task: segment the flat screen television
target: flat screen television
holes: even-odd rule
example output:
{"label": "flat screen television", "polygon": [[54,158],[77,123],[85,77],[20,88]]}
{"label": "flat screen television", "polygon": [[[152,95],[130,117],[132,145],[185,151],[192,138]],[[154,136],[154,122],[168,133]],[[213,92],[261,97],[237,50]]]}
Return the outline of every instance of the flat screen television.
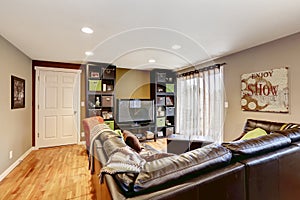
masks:
{"label": "flat screen television", "polygon": [[149,99],[117,99],[117,120],[116,118],[117,123],[124,124],[130,124],[128,123],[135,124],[145,124],[149,123],[154,122],[154,101]]}

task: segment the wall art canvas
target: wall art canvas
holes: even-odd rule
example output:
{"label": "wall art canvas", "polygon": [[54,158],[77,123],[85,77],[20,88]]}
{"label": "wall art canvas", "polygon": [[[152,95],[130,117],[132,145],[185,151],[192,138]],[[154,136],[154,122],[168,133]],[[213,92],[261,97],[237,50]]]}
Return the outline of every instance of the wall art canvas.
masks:
{"label": "wall art canvas", "polygon": [[11,109],[21,108],[25,108],[25,80],[14,76],[11,76]]}
{"label": "wall art canvas", "polygon": [[289,106],[288,93],[288,68],[281,68],[277,69],[273,69],[265,71],[249,73],[250,74],[243,74],[241,77],[241,106],[242,110],[247,111],[277,112],[284,113],[288,113]]}

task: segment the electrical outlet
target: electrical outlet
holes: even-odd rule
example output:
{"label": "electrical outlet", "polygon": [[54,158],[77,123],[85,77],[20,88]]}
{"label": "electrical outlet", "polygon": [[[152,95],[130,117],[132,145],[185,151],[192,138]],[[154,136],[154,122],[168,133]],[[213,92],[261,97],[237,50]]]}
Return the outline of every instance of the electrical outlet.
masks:
{"label": "electrical outlet", "polygon": [[81,132],[81,137],[84,137],[85,136],[84,132]]}
{"label": "electrical outlet", "polygon": [[81,101],[81,107],[85,107],[85,102],[83,101]]}
{"label": "electrical outlet", "polygon": [[10,151],[9,154],[9,159],[12,159],[13,155],[13,151]]}

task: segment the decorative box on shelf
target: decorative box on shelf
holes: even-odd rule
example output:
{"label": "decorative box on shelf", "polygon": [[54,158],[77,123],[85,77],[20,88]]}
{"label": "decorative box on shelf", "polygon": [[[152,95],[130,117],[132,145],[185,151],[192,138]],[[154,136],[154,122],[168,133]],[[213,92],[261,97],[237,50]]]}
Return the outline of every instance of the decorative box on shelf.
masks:
{"label": "decorative box on shelf", "polygon": [[172,96],[166,96],[166,105],[169,106],[173,106],[174,104],[174,97]]}
{"label": "decorative box on shelf", "polygon": [[174,127],[167,127],[166,130],[166,136],[170,136],[170,135],[174,134]]}
{"label": "decorative box on shelf", "polygon": [[173,107],[166,107],[166,116],[174,116],[175,112],[175,108]]}
{"label": "decorative box on shelf", "polygon": [[165,105],[165,97],[157,97],[157,101],[156,104],[158,105],[162,105],[160,106]]}
{"label": "decorative box on shelf", "polygon": [[164,127],[165,125],[165,117],[157,117],[156,119],[156,123],[157,127]]}
{"label": "decorative box on shelf", "polygon": [[166,92],[169,93],[174,93],[174,84],[166,84]]}
{"label": "decorative box on shelf", "polygon": [[157,73],[157,82],[166,82],[166,73]]}
{"label": "decorative box on shelf", "polygon": [[91,80],[87,81],[89,82],[89,91],[101,91],[102,89],[101,80]]}
{"label": "decorative box on shelf", "polygon": [[113,107],[113,105],[114,97],[112,96],[104,96],[103,94],[101,102],[102,107]]}
{"label": "decorative box on shelf", "polygon": [[101,69],[103,70],[103,78],[106,79],[114,79],[116,72],[114,68],[107,68],[109,67]]}
{"label": "decorative box on shelf", "polygon": [[91,72],[90,74],[90,78],[100,78],[100,76],[99,72]]}

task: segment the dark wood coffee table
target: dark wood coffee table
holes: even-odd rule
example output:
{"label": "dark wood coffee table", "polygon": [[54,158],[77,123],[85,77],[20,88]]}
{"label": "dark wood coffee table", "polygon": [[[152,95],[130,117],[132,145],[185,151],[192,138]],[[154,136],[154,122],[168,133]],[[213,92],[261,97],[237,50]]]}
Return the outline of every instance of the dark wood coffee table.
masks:
{"label": "dark wood coffee table", "polygon": [[190,151],[195,149],[200,148],[209,144],[214,143],[211,141],[209,141],[205,138],[201,136],[193,136],[191,137],[183,135],[175,134],[173,134],[168,137],[167,138],[167,152],[170,153],[179,154]]}

